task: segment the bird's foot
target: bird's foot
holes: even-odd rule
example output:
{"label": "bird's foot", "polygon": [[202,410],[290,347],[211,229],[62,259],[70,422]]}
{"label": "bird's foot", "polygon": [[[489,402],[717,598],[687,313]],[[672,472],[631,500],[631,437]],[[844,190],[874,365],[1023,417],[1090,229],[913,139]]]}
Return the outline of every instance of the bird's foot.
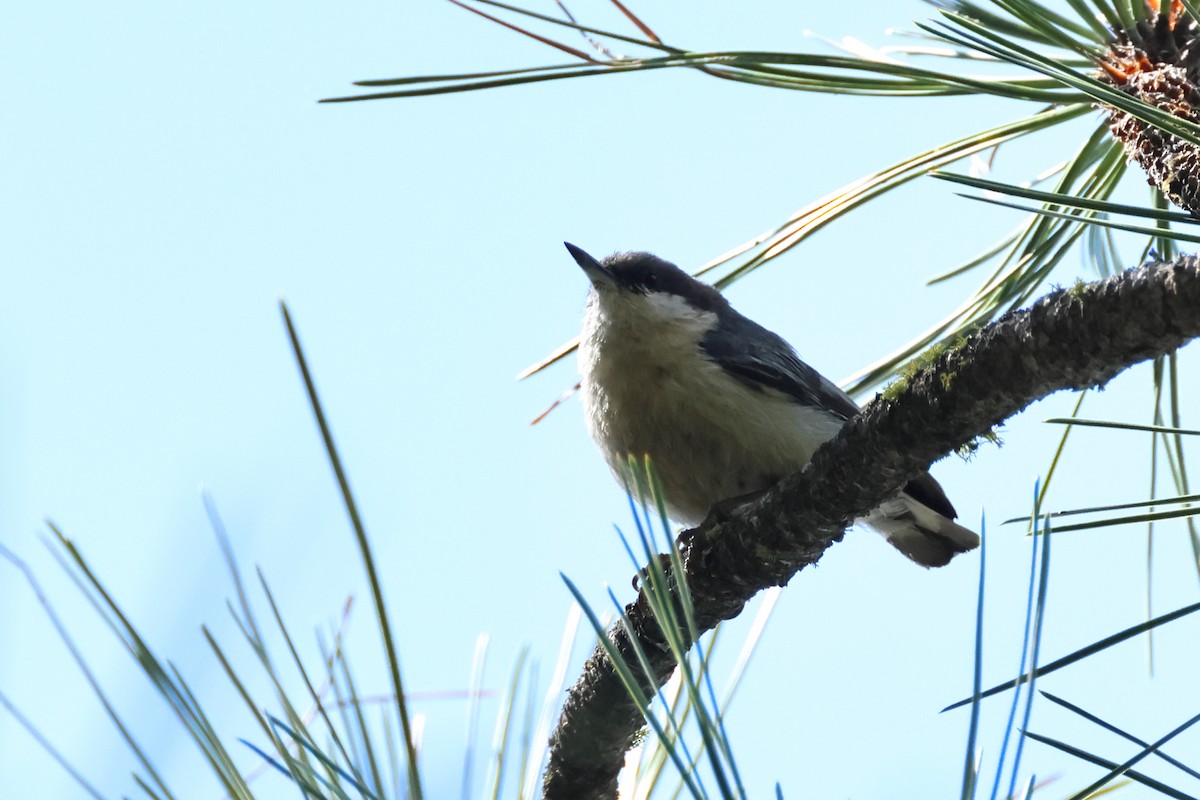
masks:
{"label": "bird's foot", "polygon": [[769,490],[761,489],[722,500],[715,504],[710,510],[705,521],[704,525],[718,525],[727,521],[732,517],[735,510],[762,497]]}
{"label": "bird's foot", "polygon": [[[641,591],[643,586],[649,582],[653,568],[651,564],[637,571],[631,582],[635,591]],[[671,569],[671,558],[670,554],[659,554],[657,558],[659,562],[659,567],[664,574],[669,574]]]}

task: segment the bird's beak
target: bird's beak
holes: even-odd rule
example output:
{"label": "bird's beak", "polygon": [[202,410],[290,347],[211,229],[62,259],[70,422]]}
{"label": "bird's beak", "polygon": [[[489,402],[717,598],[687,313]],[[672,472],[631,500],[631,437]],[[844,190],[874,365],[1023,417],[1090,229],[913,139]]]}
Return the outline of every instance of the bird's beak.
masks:
{"label": "bird's beak", "polygon": [[565,246],[577,263],[583,270],[593,285],[615,285],[615,278],[610,270],[585,251],[573,244],[564,242]]}

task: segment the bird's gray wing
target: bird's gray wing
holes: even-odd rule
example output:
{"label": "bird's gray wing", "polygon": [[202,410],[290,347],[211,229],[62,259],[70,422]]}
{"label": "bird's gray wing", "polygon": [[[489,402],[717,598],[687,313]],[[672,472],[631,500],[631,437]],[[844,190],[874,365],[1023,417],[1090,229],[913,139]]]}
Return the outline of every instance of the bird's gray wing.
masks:
{"label": "bird's gray wing", "polygon": [[845,392],[801,360],[785,340],[749,319],[735,312],[725,316],[701,341],[701,347],[709,358],[738,380],[756,389],[772,388],[789,396],[798,403],[824,410],[844,420],[852,419],[861,409]]}
{"label": "bird's gray wing", "polygon": [[[756,389],[772,388],[786,394],[802,405],[820,408],[846,421],[855,417],[861,410],[849,395],[800,359],[790,345],[782,338],[745,317],[735,313],[728,315],[701,340],[701,347],[710,358],[736,379]],[[949,519],[954,519],[957,514],[942,488],[927,472],[907,483],[903,490],[912,498]]]}

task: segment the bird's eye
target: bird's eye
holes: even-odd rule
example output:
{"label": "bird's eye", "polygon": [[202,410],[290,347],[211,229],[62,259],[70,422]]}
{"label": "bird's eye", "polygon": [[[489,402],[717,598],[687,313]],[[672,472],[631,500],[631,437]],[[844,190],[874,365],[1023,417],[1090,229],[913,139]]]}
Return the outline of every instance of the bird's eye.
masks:
{"label": "bird's eye", "polygon": [[657,288],[657,276],[653,273],[648,273],[642,277],[642,285],[648,290],[653,290]]}

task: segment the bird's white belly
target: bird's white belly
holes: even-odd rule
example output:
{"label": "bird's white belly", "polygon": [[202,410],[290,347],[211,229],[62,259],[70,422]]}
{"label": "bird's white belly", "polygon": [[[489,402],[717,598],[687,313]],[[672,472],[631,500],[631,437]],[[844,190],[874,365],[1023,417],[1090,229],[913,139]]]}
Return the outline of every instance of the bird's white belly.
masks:
{"label": "bird's white belly", "polygon": [[592,364],[581,387],[588,428],[619,479],[627,457],[649,455],[659,477],[670,516],[687,525],[699,524],[713,505],[725,499],[763,489],[807,464],[816,448],[837,433],[843,422],[832,414],[796,403],[793,399],[772,389],[757,390],[737,380],[695,350],[682,361],[656,357],[661,348],[637,348],[615,353],[608,347],[599,361],[594,350],[605,342],[586,341],[580,355]]}

